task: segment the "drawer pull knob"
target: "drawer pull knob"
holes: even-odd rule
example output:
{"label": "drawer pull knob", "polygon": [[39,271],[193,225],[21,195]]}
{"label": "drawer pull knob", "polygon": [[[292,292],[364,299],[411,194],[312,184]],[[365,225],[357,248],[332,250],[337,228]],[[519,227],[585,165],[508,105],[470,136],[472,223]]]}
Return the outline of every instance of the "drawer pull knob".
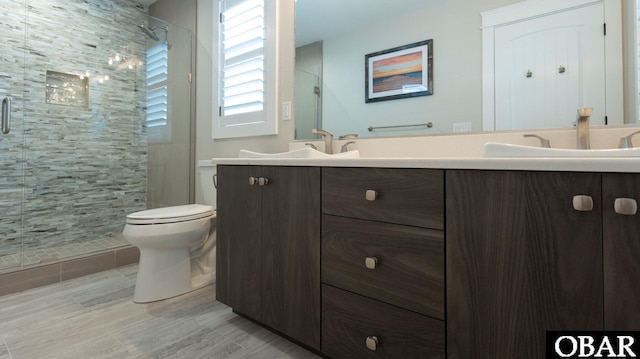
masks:
{"label": "drawer pull knob", "polygon": [[268,178],[260,177],[258,179],[258,185],[260,186],[264,186],[269,184],[269,180]]}
{"label": "drawer pull knob", "polygon": [[256,185],[258,183],[258,179],[255,177],[249,177],[249,185],[252,186]]}
{"label": "drawer pull knob", "polygon": [[378,198],[379,194],[377,191],[373,190],[367,190],[365,196],[367,201],[374,201]]}
{"label": "drawer pull knob", "polygon": [[375,257],[367,257],[365,260],[365,264],[366,268],[371,269],[375,269],[378,263],[378,259]]}
{"label": "drawer pull knob", "polygon": [[573,206],[575,210],[580,211],[589,211],[593,210],[593,200],[591,196],[583,195],[577,195],[573,197]]}
{"label": "drawer pull knob", "polygon": [[376,351],[377,350],[378,342],[378,338],[375,336],[370,336],[366,338],[366,348],[372,351]]}
{"label": "drawer pull knob", "polygon": [[614,209],[617,214],[632,216],[632,215],[636,215],[638,207],[635,199],[627,198],[616,198],[614,202]]}

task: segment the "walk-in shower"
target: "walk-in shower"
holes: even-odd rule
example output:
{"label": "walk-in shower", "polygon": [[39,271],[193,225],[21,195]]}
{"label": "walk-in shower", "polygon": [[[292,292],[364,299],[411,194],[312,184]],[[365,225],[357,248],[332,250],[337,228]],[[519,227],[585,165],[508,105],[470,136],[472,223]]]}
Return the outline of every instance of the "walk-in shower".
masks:
{"label": "walk-in shower", "polygon": [[[71,2],[64,0],[8,0],[0,2],[0,23],[6,25],[0,55],[0,100],[10,98],[11,130],[0,134],[0,274],[40,266],[128,245],[121,235],[126,215],[149,207],[189,203],[190,121],[190,85],[186,79],[191,67],[192,32],[151,17],[128,0],[112,0],[107,7],[102,0]],[[165,73],[167,120],[150,132],[147,113],[150,106],[147,66],[148,52],[159,40],[166,46],[170,42],[179,49],[167,55]],[[163,138],[148,139],[148,133],[162,131]],[[187,163],[186,168],[172,169],[175,162]],[[182,78],[174,89],[173,76]],[[118,31],[113,31],[113,23],[119,24]]]}

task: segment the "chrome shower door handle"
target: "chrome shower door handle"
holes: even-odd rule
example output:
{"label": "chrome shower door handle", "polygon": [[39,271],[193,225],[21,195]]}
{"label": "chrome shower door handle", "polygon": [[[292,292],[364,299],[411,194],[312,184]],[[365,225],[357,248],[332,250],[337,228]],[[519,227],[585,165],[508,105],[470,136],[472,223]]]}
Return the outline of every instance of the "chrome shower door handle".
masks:
{"label": "chrome shower door handle", "polygon": [[3,99],[2,104],[2,117],[1,130],[3,134],[7,134],[10,132],[11,126],[11,99],[8,95]]}

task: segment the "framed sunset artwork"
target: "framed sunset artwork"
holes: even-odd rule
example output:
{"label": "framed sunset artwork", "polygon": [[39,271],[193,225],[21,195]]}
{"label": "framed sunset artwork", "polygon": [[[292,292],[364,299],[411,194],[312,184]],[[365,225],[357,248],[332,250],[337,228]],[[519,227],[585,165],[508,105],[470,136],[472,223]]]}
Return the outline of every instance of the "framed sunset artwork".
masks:
{"label": "framed sunset artwork", "polygon": [[433,39],[427,40],[365,55],[365,103],[413,97],[433,95]]}

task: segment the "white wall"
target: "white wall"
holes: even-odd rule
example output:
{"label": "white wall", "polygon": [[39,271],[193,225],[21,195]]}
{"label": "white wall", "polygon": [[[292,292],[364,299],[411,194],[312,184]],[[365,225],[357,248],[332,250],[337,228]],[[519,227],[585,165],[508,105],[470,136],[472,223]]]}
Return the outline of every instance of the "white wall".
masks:
{"label": "white wall", "polygon": [[[520,0],[448,0],[415,12],[381,23],[377,23],[356,33],[324,41],[323,128],[335,134],[366,133],[369,126],[386,126],[391,118],[395,124],[409,124],[433,122],[434,127],[423,133],[450,133],[454,122],[472,122],[474,132],[482,129],[482,76],[481,57],[482,49],[480,12],[518,2]],[[366,54],[401,46],[433,38],[433,80],[434,94],[429,96],[365,104],[365,81],[364,58]],[[371,134],[387,136],[404,134],[400,131],[382,131]],[[421,132],[411,131],[413,135]]]}

